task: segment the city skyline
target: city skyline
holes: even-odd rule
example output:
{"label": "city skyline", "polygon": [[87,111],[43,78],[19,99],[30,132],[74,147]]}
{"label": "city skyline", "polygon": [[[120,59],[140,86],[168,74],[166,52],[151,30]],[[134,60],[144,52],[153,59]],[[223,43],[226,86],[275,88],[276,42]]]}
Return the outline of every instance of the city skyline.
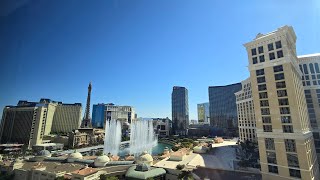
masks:
{"label": "city skyline", "polygon": [[[125,3],[118,1],[110,1],[95,5],[82,3],[75,5],[69,2],[40,2],[35,6],[36,2],[30,2],[8,14],[0,16],[0,50],[3,54],[0,70],[0,81],[6,86],[0,90],[0,106],[1,110],[6,105],[14,105],[19,100],[35,101],[41,98],[48,98],[66,102],[81,102],[84,108],[86,100],[88,82],[92,81],[93,85],[91,104],[104,103],[114,103],[120,105],[129,105],[134,107],[140,117],[171,117],[171,90],[173,86],[182,86],[187,88],[189,92],[189,99],[190,119],[197,119],[197,104],[208,101],[208,86],[223,86],[228,84],[237,83],[249,77],[247,66],[247,56],[242,44],[253,38],[258,32],[265,33],[287,24],[293,26],[298,37],[297,45],[298,55],[312,54],[320,51],[318,44],[320,36],[315,27],[319,27],[319,3],[311,0],[309,4],[296,1],[268,2],[261,8],[257,2],[242,5],[237,2],[221,3],[205,1],[201,4],[193,2],[152,2],[138,4],[139,1]],[[229,17],[220,16],[224,13],[229,13]],[[88,13],[85,9],[96,9]],[[71,8],[75,10],[71,13],[67,10]]]}

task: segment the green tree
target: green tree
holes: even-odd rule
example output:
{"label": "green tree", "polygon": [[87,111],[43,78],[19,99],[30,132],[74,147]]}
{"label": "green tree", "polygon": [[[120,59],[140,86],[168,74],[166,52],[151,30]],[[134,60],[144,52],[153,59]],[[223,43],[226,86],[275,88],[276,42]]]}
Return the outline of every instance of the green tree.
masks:
{"label": "green tree", "polygon": [[246,167],[254,167],[258,165],[257,161],[259,158],[258,144],[256,142],[252,142],[247,140],[248,141],[242,142],[240,142],[241,156],[240,160],[238,164],[239,166]]}
{"label": "green tree", "polygon": [[179,150],[179,147],[174,146],[173,145],[172,150],[175,151]]}
{"label": "green tree", "polygon": [[119,180],[119,178],[115,176],[109,176],[109,177],[105,174],[101,174],[100,176],[100,180]]}
{"label": "green tree", "polygon": [[102,156],[103,155],[103,151],[98,151],[94,154],[97,156]]}

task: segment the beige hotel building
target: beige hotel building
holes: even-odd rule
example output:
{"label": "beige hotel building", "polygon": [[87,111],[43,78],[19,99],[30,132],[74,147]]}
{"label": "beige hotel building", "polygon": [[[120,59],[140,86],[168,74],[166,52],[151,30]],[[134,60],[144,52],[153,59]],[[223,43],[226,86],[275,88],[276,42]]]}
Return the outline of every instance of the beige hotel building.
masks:
{"label": "beige hotel building", "polygon": [[320,54],[312,54],[308,55],[298,56],[299,67],[301,72],[302,72],[302,77],[301,77],[304,88],[308,111],[311,126],[317,154],[318,160],[320,159],[320,134],[319,136],[320,130],[320,90]]}
{"label": "beige hotel building", "polygon": [[236,99],[237,108],[238,120],[239,134],[239,138],[242,142],[247,140],[252,141],[257,141],[256,132],[256,122],[254,108],[252,95],[251,84],[250,78],[247,79],[241,82],[242,86],[241,90],[235,93]]}
{"label": "beige hotel building", "polygon": [[43,143],[43,137],[52,133],[66,133],[70,132],[74,129],[78,129],[80,125],[82,108],[81,103],[67,104],[60,102],[56,102],[49,99],[42,99],[38,102],[19,101],[17,106],[7,106],[4,108],[1,122],[0,127],[0,143],[19,143],[27,145],[29,149],[34,145]]}
{"label": "beige hotel building", "polygon": [[254,40],[245,44],[248,55],[250,76],[252,89],[252,97],[254,106],[256,122],[256,128],[258,140],[260,157],[261,171],[263,179],[294,179],[319,180],[319,170],[316,153],[304,90],[303,81],[301,80],[302,74],[299,67],[299,60],[296,53],[296,36],[292,26],[285,26],[266,34],[258,34]]}

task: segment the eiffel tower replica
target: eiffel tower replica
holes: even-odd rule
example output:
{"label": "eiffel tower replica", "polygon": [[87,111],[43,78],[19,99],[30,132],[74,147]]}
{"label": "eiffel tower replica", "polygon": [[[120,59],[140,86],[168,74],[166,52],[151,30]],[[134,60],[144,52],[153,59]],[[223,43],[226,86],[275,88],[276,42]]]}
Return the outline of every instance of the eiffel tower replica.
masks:
{"label": "eiffel tower replica", "polygon": [[86,108],[85,112],[84,117],[81,124],[81,128],[92,128],[92,126],[90,114],[90,103],[91,93],[92,85],[90,81],[88,88],[88,94],[87,99]]}

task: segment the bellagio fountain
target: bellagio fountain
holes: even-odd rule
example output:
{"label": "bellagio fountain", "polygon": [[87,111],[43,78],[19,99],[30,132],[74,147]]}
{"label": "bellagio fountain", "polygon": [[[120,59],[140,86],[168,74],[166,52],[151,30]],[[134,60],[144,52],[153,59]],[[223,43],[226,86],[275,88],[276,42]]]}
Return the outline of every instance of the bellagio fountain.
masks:
{"label": "bellagio fountain", "polygon": [[[129,148],[127,149],[128,153],[133,154],[136,156],[140,155],[141,153],[146,151],[150,154],[152,154],[152,148],[157,145],[158,141],[156,136],[155,135],[153,127],[153,122],[149,120],[137,120],[133,122],[132,122],[130,126],[131,132],[130,130],[130,135]],[[105,132],[104,151],[105,154],[110,153],[114,155],[118,155],[120,151],[121,139],[121,125],[120,121],[115,120],[111,120],[106,122],[105,128]]]}

